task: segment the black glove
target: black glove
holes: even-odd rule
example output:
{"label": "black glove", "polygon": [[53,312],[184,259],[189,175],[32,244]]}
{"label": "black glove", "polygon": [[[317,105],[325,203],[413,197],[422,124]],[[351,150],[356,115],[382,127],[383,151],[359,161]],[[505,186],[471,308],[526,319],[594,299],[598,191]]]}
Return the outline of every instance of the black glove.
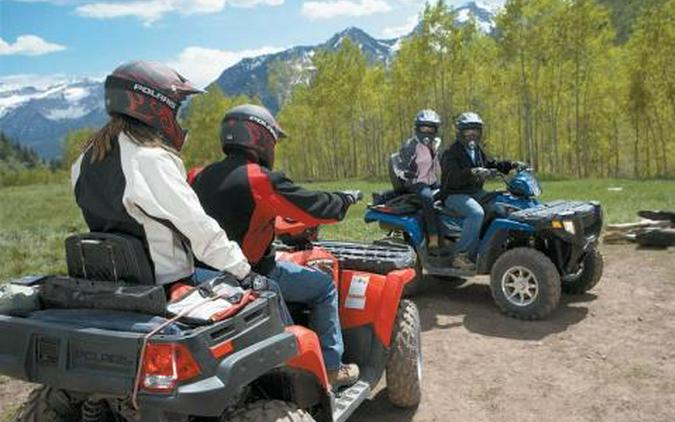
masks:
{"label": "black glove", "polygon": [[519,171],[527,170],[529,168],[529,164],[525,162],[519,161],[513,161],[511,164],[513,168]]}
{"label": "black glove", "polygon": [[347,190],[340,193],[342,194],[342,195],[349,205],[352,205],[359,201],[363,198],[363,193],[359,190]]}
{"label": "black glove", "polygon": [[267,277],[254,272],[255,271],[250,271],[248,275],[243,278],[240,282],[241,287],[245,289],[250,289],[256,292],[269,291],[276,293],[277,300],[279,305],[279,309],[281,314],[281,318],[285,325],[290,325],[294,323],[282,295],[279,285],[273,280]]}
{"label": "black glove", "polygon": [[483,167],[476,167],[471,169],[471,173],[475,176],[482,181],[485,181],[491,174],[491,170]]}
{"label": "black glove", "polygon": [[240,286],[245,289],[250,289],[257,292],[262,291],[276,291],[276,286],[274,286],[270,283],[270,279],[251,270],[240,282]]}

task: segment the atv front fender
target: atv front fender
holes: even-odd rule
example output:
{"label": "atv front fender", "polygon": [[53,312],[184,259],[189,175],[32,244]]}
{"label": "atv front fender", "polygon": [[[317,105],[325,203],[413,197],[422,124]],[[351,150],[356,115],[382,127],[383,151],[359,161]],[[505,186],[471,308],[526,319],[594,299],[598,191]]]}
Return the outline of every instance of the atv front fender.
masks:
{"label": "atv front fender", "polygon": [[340,314],[343,330],[368,325],[372,325],[376,336],[386,348],[390,346],[392,333],[398,308],[405,285],[415,278],[415,270],[408,268],[406,269],[392,271],[385,275],[349,270],[342,270],[340,288]]}
{"label": "atv front fender", "polygon": [[480,242],[478,254],[477,269],[477,274],[486,274],[490,272],[493,264],[502,253],[506,251],[507,242],[509,238],[515,234],[520,234],[528,236],[535,232],[535,228],[531,225],[502,218],[498,218],[493,221]]}

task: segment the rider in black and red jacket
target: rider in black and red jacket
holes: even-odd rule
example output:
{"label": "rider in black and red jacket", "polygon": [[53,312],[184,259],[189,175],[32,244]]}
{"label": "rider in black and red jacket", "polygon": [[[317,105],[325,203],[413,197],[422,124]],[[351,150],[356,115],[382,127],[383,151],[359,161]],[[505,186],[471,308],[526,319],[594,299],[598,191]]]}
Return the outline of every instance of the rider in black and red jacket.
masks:
{"label": "rider in black and red jacket", "polygon": [[334,222],[344,218],[348,208],[360,198],[360,192],[352,191],[332,193],[306,190],[296,185],[282,173],[272,171],[276,142],[285,134],[269,111],[262,107],[253,105],[244,105],[233,108],[226,114],[221,124],[221,146],[227,158],[208,166],[194,178],[193,187],[203,207],[240,246],[255,271],[278,281],[286,301],[305,303],[313,309],[310,324],[318,334],[330,380],[335,388],[350,384],[358,380],[358,366],[341,364],[343,345],[337,309],[337,292],[331,277],[322,272],[287,262],[275,262],[272,244],[275,236],[274,225],[277,216],[288,218],[310,225],[316,225]]}

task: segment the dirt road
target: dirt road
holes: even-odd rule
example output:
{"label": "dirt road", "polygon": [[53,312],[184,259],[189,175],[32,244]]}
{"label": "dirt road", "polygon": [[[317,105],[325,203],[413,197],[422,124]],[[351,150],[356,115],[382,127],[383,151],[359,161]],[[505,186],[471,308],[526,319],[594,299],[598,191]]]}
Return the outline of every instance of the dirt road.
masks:
{"label": "dirt road", "polygon": [[[525,322],[502,316],[493,304],[484,278],[457,288],[439,284],[416,301],[421,311],[423,332],[424,370],[423,401],[416,410],[401,411],[388,404],[385,390],[380,386],[370,401],[359,409],[349,422],[380,421],[394,422],[415,421],[459,421],[464,422],[501,421],[548,421],[675,422],[675,251],[636,250],[633,246],[603,247],[606,258],[605,276],[593,293],[575,297],[565,297],[560,309],[547,321]],[[27,397],[26,384],[0,379],[0,416]]]}

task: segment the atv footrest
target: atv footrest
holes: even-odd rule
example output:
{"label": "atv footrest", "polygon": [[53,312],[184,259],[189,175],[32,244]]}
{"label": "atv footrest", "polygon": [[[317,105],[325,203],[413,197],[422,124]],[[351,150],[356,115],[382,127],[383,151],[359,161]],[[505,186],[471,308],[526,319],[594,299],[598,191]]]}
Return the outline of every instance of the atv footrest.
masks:
{"label": "atv footrest", "polygon": [[347,389],[340,392],[336,395],[334,411],[333,416],[333,420],[337,422],[343,422],[347,420],[363,401],[367,399],[370,393],[370,387],[368,383],[364,381],[358,381],[357,383]]}
{"label": "atv footrest", "polygon": [[381,245],[361,243],[329,241],[320,241],[313,244],[326,250],[336,257],[343,269],[348,269],[382,274],[386,274],[391,271],[412,267],[415,265],[416,259],[415,251],[407,245],[402,244],[398,245]]}

